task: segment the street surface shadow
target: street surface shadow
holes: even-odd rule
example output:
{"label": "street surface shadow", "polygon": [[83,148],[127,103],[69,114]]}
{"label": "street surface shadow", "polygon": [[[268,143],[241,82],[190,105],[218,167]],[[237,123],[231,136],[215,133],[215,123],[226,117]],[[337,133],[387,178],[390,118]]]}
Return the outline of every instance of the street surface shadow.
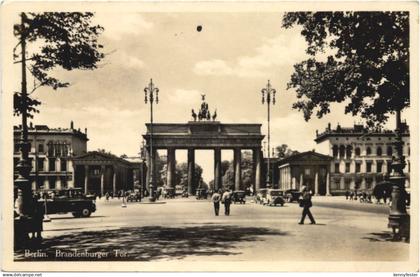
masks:
{"label": "street surface shadow", "polygon": [[[24,250],[15,250],[15,260],[46,261],[79,261],[98,260],[91,257],[56,257],[56,250],[71,252],[75,249],[80,252],[111,252],[108,256],[99,260],[151,261],[161,259],[182,259],[188,256],[241,255],[240,242],[252,242],[264,240],[264,236],[284,236],[289,234],[277,230],[266,228],[246,227],[227,225],[203,225],[199,226],[166,227],[160,226],[128,227],[103,231],[93,231],[77,232],[46,239],[38,247],[34,247],[33,251],[39,250],[46,253],[48,257],[31,258],[25,257]],[[117,257],[113,253],[114,249],[128,253],[125,257]]]}
{"label": "street surface shadow", "polygon": [[[86,217],[75,217],[71,215],[67,215],[69,216],[55,217],[50,217],[52,221],[58,220],[62,220],[67,219],[65,220],[71,219],[78,220],[82,219],[86,219]],[[107,216],[105,216],[91,216],[88,218],[103,218]]]}
{"label": "street surface shadow", "polygon": [[369,233],[370,237],[365,237],[361,238],[364,239],[368,240],[372,242],[393,242],[397,241],[393,238],[393,236],[392,232],[384,231],[380,233]]}

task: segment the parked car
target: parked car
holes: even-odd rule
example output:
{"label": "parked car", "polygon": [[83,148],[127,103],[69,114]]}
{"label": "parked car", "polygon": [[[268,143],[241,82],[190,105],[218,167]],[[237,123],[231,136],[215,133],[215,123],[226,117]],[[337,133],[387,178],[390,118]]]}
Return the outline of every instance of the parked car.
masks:
{"label": "parked car", "polygon": [[163,194],[164,198],[169,199],[175,198],[175,188],[166,188],[165,187],[164,192]]}
{"label": "parked car", "polygon": [[259,190],[258,191],[255,197],[255,203],[262,204],[263,204],[263,199],[266,197],[268,189],[264,188]]}
{"label": "parked car", "polygon": [[140,192],[134,192],[130,193],[127,197],[127,202],[140,202],[141,200],[141,196]]}
{"label": "parked car", "polygon": [[283,191],[282,191],[278,189],[269,189],[267,192],[266,196],[263,201],[263,203],[264,205],[275,206],[279,205],[283,206],[285,202],[284,198],[283,197]]}
{"label": "parked car", "polygon": [[60,214],[67,213],[71,212],[74,217],[89,217],[92,213],[96,211],[95,201],[92,197],[87,197],[82,193],[81,189],[67,189],[63,190],[47,190],[43,191],[43,199],[38,199],[38,204],[43,205],[44,213],[49,214]]}
{"label": "parked car", "polygon": [[299,190],[295,189],[289,189],[284,192],[284,196],[283,196],[286,201],[290,203],[295,201],[298,202],[301,195],[301,192]]}
{"label": "parked car", "polygon": [[232,201],[235,205],[238,201],[241,204],[245,204],[246,202],[245,198],[246,196],[246,192],[241,190],[237,191],[234,191],[232,194]]}
{"label": "parked car", "polygon": [[207,199],[207,190],[205,189],[197,189],[196,192],[196,199],[198,200],[203,199]]}

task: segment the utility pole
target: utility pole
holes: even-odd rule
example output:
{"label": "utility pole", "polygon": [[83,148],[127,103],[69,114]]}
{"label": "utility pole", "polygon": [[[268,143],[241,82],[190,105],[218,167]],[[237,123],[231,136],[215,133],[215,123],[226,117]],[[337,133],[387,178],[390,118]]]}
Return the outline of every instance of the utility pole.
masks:
{"label": "utility pole", "polygon": [[268,160],[267,164],[268,164],[267,168],[266,185],[267,188],[271,187],[270,170],[270,118],[270,106],[271,102],[274,106],[275,104],[275,100],[276,90],[271,86],[270,81],[269,79],[267,85],[267,86],[261,90],[262,96],[262,104],[268,103],[267,104],[267,113],[268,133],[267,138]]}

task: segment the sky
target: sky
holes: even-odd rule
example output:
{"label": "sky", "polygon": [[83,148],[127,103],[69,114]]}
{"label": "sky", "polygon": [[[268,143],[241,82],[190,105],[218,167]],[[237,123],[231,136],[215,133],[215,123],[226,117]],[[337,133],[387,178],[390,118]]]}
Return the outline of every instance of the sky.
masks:
{"label": "sky", "polygon": [[[76,128],[88,129],[88,150],[104,149],[118,155],[137,156],[139,151],[146,123],[149,119],[149,106],[144,103],[144,89],[152,78],[159,90],[159,103],[154,109],[154,121],[160,123],[185,123],[191,119],[191,108],[198,109],[201,102],[200,94],[206,94],[206,99],[212,112],[217,108],[218,120],[224,123],[262,123],[262,133],[267,135],[267,106],[261,103],[261,89],[266,86],[268,79],[276,90],[276,104],[271,109],[271,147],[285,143],[292,149],[300,151],[312,150],[315,146],[314,138],[317,129],[324,130],[329,121],[334,128],[338,122],[343,126],[351,126],[355,123],[360,122],[360,118],[344,114],[344,104],[332,105],[330,114],[321,119],[314,118],[305,123],[302,113],[291,108],[296,99],[295,91],[286,89],[295,64],[305,59],[306,44],[298,29],[281,29],[281,13],[256,12],[226,13],[123,13],[103,12],[95,14],[95,22],[103,26],[105,30],[100,37],[106,56],[100,63],[98,69],[91,71],[74,71],[56,70],[52,73],[62,80],[70,82],[72,86],[55,91],[45,87],[39,88],[33,96],[41,101],[40,113],[32,120],[34,124],[45,124],[51,127],[69,127],[72,119]],[[213,178],[213,154],[208,151],[198,151],[195,161],[204,168],[204,180],[208,182]],[[186,161],[186,151],[177,151],[177,161]],[[223,153],[223,159],[231,159],[231,153]],[[197,31],[197,25],[202,26],[202,32]],[[19,76],[19,66],[16,71]]]}

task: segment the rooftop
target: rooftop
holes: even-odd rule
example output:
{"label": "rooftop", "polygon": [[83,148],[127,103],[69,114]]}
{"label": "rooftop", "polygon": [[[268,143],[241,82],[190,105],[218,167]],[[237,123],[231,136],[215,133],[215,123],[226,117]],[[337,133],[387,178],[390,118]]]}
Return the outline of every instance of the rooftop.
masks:
{"label": "rooftop", "polygon": [[[395,134],[394,130],[383,129],[383,128],[370,129],[362,124],[356,124],[352,127],[342,127],[339,123],[335,129],[332,129],[329,122],[328,125],[323,132],[316,131],[316,136],[315,140],[317,143],[321,142],[329,137],[346,136],[360,137],[365,136],[391,136]],[[405,121],[401,123],[402,131],[403,136],[409,136],[409,127]]]}
{"label": "rooftop", "polygon": [[[87,129],[86,127],[83,133],[80,129],[81,128],[75,129],[74,126],[73,121],[71,121],[70,128],[51,128],[46,125],[33,125],[31,122],[28,127],[28,133],[31,134],[37,133],[38,134],[71,134],[76,136],[87,141],[88,140],[87,135]],[[19,134],[22,128],[22,125],[17,125],[19,126],[14,126],[14,132]]]}

